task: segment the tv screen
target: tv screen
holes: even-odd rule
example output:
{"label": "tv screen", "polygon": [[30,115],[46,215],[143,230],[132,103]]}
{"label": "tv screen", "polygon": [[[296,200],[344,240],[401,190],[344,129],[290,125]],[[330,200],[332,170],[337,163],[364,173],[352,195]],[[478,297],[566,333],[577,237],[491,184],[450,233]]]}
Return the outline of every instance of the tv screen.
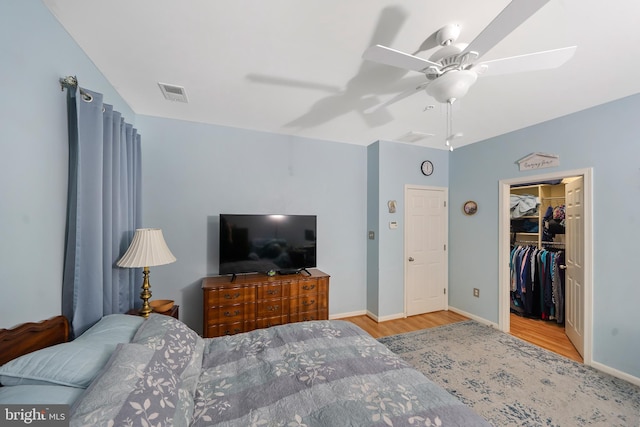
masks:
{"label": "tv screen", "polygon": [[281,273],[289,273],[316,266],[316,215],[262,215],[240,214],[220,214],[219,274],[232,274],[275,271]]}

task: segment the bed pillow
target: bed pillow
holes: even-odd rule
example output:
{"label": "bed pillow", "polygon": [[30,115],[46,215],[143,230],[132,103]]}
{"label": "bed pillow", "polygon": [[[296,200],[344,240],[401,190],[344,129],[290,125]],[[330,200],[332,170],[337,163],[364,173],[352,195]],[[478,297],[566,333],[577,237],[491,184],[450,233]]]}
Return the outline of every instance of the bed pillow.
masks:
{"label": "bed pillow", "polygon": [[44,405],[50,405],[59,404],[72,405],[84,391],[84,389],[72,387],[53,385],[16,385],[18,386],[0,387],[0,404]]}
{"label": "bed pillow", "polygon": [[83,395],[75,402],[70,412],[70,426],[119,425],[164,425],[176,427],[187,426],[193,411],[193,398],[182,386],[182,382],[177,373],[169,365],[161,349],[157,351],[145,345],[129,343],[119,344],[106,365]]}
{"label": "bed pillow", "polygon": [[74,340],[74,342],[88,340],[106,342],[114,344],[130,342],[144,320],[141,316],[121,314],[112,314],[105,316],[90,328],[85,331],[82,335]]}
{"label": "bed pillow", "polygon": [[74,341],[53,346],[30,353],[15,359],[5,364],[0,367],[0,384],[7,386],[26,384],[59,385],[83,388],[87,387],[100,370],[106,363],[118,343],[130,342],[144,319],[140,317],[121,314],[113,314],[104,317]]}

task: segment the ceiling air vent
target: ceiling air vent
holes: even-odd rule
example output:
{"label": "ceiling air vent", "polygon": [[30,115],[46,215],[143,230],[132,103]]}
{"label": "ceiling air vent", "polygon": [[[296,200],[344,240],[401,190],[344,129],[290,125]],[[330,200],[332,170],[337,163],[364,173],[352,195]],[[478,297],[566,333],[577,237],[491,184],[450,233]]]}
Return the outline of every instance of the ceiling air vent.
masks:
{"label": "ceiling air vent", "polygon": [[412,143],[418,142],[418,141],[432,137],[434,134],[427,133],[414,131],[411,131],[407,133],[396,139],[398,141]]}
{"label": "ceiling air vent", "polygon": [[188,101],[185,89],[184,87],[163,83],[158,83],[159,86],[164,96],[167,100],[183,102],[187,103]]}

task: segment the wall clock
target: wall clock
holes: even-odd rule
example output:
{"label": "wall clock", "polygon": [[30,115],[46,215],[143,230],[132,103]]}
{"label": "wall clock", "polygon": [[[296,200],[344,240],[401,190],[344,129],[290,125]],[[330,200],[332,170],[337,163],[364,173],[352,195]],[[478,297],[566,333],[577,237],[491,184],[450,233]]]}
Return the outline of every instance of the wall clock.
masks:
{"label": "wall clock", "polygon": [[426,176],[430,176],[433,172],[434,171],[434,167],[432,162],[428,160],[426,160],[422,162],[421,166],[421,170],[422,174]]}

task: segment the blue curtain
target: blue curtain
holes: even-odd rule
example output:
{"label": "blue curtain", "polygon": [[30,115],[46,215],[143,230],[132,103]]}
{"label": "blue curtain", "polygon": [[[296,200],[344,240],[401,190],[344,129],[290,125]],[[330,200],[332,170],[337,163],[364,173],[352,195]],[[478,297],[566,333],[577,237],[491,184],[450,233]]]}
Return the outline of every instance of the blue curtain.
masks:
{"label": "blue curtain", "polygon": [[69,173],[67,215],[62,297],[62,313],[70,320],[73,332],[77,336],[105,315],[125,312],[135,306],[142,276],[139,269],[121,269],[114,264],[127,249],[136,229],[141,227],[141,138],[133,126],[125,122],[123,117],[109,105],[103,103],[102,94],[75,87],[67,87],[67,99],[69,142]]}

